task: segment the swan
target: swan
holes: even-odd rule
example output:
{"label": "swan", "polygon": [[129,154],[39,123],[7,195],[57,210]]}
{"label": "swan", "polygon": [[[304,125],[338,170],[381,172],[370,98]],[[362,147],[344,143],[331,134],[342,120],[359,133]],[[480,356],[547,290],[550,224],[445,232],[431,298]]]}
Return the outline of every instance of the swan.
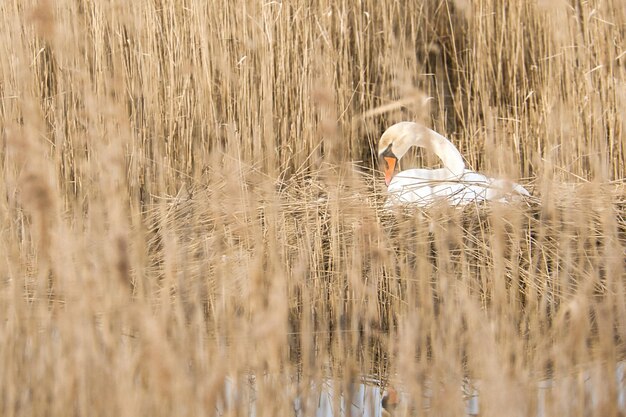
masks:
{"label": "swan", "polygon": [[[438,201],[445,201],[454,206],[469,204],[486,200],[507,202],[531,195],[524,187],[516,183],[506,180],[490,178],[476,172],[466,169],[462,156],[458,150],[448,139],[434,131],[414,122],[399,122],[388,128],[381,136],[378,147],[378,155],[385,161],[385,182],[388,188],[389,196],[385,207],[401,206],[409,204],[420,206],[428,206]],[[436,154],[443,163],[444,168],[436,169],[407,169],[394,175],[397,162],[404,156],[411,146],[422,147]]]}

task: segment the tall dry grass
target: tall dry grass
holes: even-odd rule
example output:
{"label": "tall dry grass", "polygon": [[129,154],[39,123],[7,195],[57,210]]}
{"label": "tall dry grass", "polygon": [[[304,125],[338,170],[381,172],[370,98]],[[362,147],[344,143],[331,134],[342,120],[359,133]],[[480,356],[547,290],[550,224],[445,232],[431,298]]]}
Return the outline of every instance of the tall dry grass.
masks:
{"label": "tall dry grass", "polygon": [[[626,75],[626,9],[622,0],[502,2],[496,0],[403,2],[393,1],[130,1],[8,1],[0,3],[0,124],[2,131],[0,261],[0,409],[2,415],[217,415],[249,415],[253,396],[256,416],[294,415],[294,398],[302,399],[303,415],[313,415],[318,382],[333,379],[346,388],[366,374],[404,391],[406,400],[396,413],[463,414],[462,381],[468,379],[479,388],[481,415],[531,415],[542,406],[548,415],[620,415],[617,396],[625,381],[615,378],[615,366],[625,356],[626,314],[624,271],[624,210]],[[519,180],[534,192],[532,203],[518,207],[476,207],[391,214],[382,210],[384,192],[373,150],[381,131],[398,120],[418,120],[451,137],[474,169]],[[537,384],[548,377],[554,382],[538,404]],[[406,161],[430,164],[433,158],[416,151]],[[236,400],[229,403],[226,380],[238,387]]]}

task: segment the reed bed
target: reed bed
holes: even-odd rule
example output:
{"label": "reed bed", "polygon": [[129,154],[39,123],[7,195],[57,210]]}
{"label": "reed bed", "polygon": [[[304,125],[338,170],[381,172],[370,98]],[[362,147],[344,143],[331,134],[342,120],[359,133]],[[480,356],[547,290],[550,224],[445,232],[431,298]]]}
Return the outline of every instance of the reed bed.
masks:
{"label": "reed bed", "polygon": [[[7,416],[102,415],[314,415],[321,386],[332,383],[350,401],[355,383],[364,381],[403,392],[394,415],[464,415],[466,386],[479,391],[481,415],[624,415],[623,365],[626,333],[625,265],[626,217],[624,114],[626,107],[626,9],[622,0],[502,2],[495,0],[360,1],[142,1],[29,0],[0,2],[0,125],[1,129],[0,272],[0,413]],[[493,204],[386,211],[385,190],[375,155],[376,142],[385,128],[400,120],[417,120],[450,137],[473,169],[518,181],[532,191],[532,198],[514,205]],[[405,167],[438,163],[418,149],[402,161]],[[340,415],[341,398],[332,398],[334,414]]]}

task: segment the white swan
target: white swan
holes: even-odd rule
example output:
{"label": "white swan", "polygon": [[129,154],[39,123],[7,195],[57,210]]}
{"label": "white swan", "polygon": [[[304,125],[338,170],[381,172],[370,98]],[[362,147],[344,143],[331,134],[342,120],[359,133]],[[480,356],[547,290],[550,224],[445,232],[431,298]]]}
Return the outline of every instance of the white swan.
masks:
{"label": "white swan", "polygon": [[[530,195],[524,187],[511,181],[489,178],[481,174],[466,169],[462,156],[455,146],[447,139],[434,131],[414,122],[400,122],[389,127],[380,138],[377,154],[385,160],[385,180],[390,195],[385,207],[411,204],[427,206],[439,201],[446,201],[451,205],[463,205],[488,200],[506,202]],[[397,161],[402,158],[411,146],[423,147],[435,153],[442,161],[444,168],[438,169],[411,169],[402,171],[394,176]]]}

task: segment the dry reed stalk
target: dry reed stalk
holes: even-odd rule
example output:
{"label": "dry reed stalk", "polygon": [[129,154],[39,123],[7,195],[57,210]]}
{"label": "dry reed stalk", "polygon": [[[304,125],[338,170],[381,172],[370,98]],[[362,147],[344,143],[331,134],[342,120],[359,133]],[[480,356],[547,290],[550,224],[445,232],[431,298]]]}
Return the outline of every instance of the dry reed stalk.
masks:
{"label": "dry reed stalk", "polygon": [[[301,401],[304,416],[314,413],[321,386],[332,382],[349,400],[357,395],[353,385],[367,375],[406,394],[396,413],[463,414],[465,381],[479,388],[481,415],[529,415],[539,408],[551,414],[619,415],[618,399],[625,382],[615,378],[616,364],[624,359],[626,331],[624,145],[626,10],[620,0],[504,3],[496,0],[401,2],[367,0],[360,2],[155,1],[135,2],[46,1],[0,2],[0,125],[2,129],[0,227],[0,354],[2,415],[250,415],[294,414],[294,401]],[[385,196],[373,150],[383,129],[398,120],[419,120],[450,136],[474,169],[519,180],[533,190],[533,199],[520,206],[475,206],[390,213],[382,209]],[[437,163],[418,150],[406,158],[407,165]],[[338,416],[341,396],[331,401]],[[551,386],[537,393],[539,383]]]}

